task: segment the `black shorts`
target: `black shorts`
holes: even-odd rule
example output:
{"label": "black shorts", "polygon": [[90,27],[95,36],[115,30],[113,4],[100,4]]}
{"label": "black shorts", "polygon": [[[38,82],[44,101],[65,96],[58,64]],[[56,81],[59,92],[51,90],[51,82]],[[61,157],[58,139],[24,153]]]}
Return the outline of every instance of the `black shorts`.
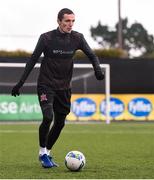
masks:
{"label": "black shorts", "polygon": [[39,102],[42,110],[43,108],[43,107],[49,104],[51,105],[52,103],[53,111],[55,112],[67,115],[68,113],[69,115],[71,103],[70,101],[71,97],[71,89],[63,90],[54,90],[49,87],[45,85],[39,85],[37,88]]}

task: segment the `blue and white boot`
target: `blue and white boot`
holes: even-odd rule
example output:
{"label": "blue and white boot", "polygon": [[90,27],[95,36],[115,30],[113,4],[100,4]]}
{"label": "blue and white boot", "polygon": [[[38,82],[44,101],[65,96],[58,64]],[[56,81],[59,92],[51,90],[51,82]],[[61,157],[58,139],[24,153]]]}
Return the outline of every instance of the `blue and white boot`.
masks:
{"label": "blue and white boot", "polygon": [[48,155],[48,157],[53,165],[54,167],[58,167],[60,166],[56,163],[54,161],[52,156]]}
{"label": "blue and white boot", "polygon": [[39,155],[39,160],[41,163],[42,167],[46,168],[50,168],[55,167],[55,165],[50,159],[47,154],[43,154],[45,155]]}

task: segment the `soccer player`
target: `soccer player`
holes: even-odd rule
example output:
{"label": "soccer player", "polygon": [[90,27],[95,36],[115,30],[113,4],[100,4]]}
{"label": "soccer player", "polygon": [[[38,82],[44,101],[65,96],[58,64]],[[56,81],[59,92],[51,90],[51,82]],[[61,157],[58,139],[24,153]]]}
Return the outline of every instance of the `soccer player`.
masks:
{"label": "soccer player", "polygon": [[[22,76],[21,77],[19,82],[13,87],[12,92],[12,96],[16,96],[20,94],[20,89],[23,85],[28,76],[43,52],[44,57],[41,63],[40,71],[37,83],[37,87],[38,97],[43,116],[42,122],[39,128],[39,143],[40,147],[39,152],[39,159],[43,167],[48,168],[57,167],[58,165],[54,162],[53,157],[49,154],[52,148],[59,136],[61,131],[65,124],[65,119],[67,115],[70,111],[70,105],[71,91],[70,82],[72,77],[73,65],[73,57],[75,53],[78,49],[82,50],[88,57],[92,64],[95,74],[97,80],[104,80],[104,74],[101,70],[97,56],[93,52],[87,43],[83,35],[83,34],[72,30],[75,20],[75,14],[69,9],[65,8],[59,11],[57,21],[59,25],[57,29],[41,34],[35,49],[32,54],[30,60],[26,64],[26,66]],[[54,120],[53,126],[50,129],[51,122]]]}

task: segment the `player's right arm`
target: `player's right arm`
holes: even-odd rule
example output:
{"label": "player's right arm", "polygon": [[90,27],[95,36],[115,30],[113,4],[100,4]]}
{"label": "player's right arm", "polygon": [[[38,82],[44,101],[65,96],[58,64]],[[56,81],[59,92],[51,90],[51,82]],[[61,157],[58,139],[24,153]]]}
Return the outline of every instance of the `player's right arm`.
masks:
{"label": "player's right arm", "polygon": [[28,76],[32,70],[39,58],[44,50],[45,46],[43,38],[43,35],[41,35],[38,41],[34,51],[33,52],[31,56],[29,61],[27,62],[23,73],[18,83],[13,87],[12,92],[12,96],[17,96],[18,94],[18,97],[20,93],[19,92],[20,88],[22,87]]}

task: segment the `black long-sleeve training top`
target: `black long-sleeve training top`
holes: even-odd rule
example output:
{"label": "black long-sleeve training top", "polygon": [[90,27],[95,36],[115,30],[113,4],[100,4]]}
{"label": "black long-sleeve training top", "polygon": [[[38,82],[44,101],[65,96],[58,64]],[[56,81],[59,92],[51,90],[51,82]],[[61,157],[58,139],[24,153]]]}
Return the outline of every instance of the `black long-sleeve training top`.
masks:
{"label": "black long-sleeve training top", "polygon": [[23,74],[21,78],[20,82],[24,83],[28,76],[31,71],[35,65],[42,53],[44,54],[44,57],[41,63],[40,71],[38,79],[38,85],[44,84],[56,90],[62,90],[70,88],[70,82],[72,77],[73,67],[73,57],[75,53],[75,51],[80,49],[81,50],[87,55],[93,66],[95,70],[99,69],[99,61],[97,57],[93,52],[87,43],[84,37],[81,33],[74,31],[70,33],[61,33],[58,28],[57,29],[41,34],[35,49],[30,59],[27,63]]}

